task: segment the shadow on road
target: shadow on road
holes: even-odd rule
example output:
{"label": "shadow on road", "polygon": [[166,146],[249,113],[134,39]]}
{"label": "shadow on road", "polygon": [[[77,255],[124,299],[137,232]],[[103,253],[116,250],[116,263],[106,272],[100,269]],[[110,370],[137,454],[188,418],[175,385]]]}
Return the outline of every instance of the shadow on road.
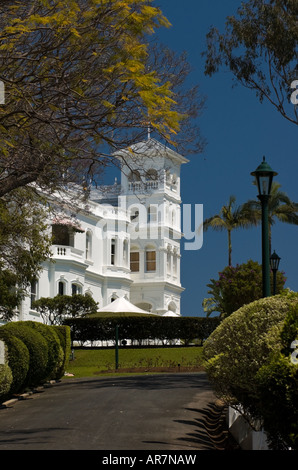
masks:
{"label": "shadow on road", "polygon": [[226,407],[221,402],[217,401],[215,403],[211,403],[205,408],[201,410],[199,409],[188,408],[188,410],[198,415],[198,417],[193,420],[187,421],[176,421],[184,424],[188,424],[194,428],[194,432],[189,433],[186,437],[180,438],[182,440],[198,444],[202,449],[202,444],[206,450],[240,450],[238,443],[233,438],[229,432],[226,422]]}
{"label": "shadow on road", "polygon": [[197,389],[209,387],[209,383],[206,375],[204,372],[186,373],[148,374],[127,376],[121,377],[117,376],[105,378],[107,377],[72,379],[64,379],[58,386],[74,386],[99,387],[99,388],[110,387],[112,381],[117,387],[130,388],[134,388],[150,390],[167,389],[172,389],[174,385],[177,386],[177,377],[179,377],[179,388],[195,388]]}

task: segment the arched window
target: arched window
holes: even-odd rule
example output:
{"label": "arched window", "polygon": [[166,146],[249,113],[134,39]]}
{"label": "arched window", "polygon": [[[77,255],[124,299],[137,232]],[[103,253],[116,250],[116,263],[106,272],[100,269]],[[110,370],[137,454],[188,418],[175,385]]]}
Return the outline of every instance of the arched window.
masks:
{"label": "arched window", "polygon": [[86,259],[90,260],[92,257],[92,233],[88,230],[86,233]]}
{"label": "arched window", "polygon": [[59,281],[58,284],[58,295],[65,295],[66,293],[66,286],[64,281]]}
{"label": "arched window", "polygon": [[37,280],[33,280],[31,283],[31,293],[30,291],[31,296],[30,300],[31,302],[30,307],[33,308],[33,304],[37,299],[37,288],[38,284]]}
{"label": "arched window", "polygon": [[75,283],[72,283],[71,289],[72,293],[73,294],[71,295],[82,294],[82,288],[79,284]]}

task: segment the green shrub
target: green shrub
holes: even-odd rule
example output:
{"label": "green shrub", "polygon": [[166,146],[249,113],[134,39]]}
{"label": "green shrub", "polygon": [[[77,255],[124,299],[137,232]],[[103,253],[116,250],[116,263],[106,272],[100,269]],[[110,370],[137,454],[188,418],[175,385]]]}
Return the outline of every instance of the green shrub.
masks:
{"label": "green shrub", "polygon": [[61,347],[60,351],[61,359],[54,378],[57,379],[61,378],[63,376],[69,361],[71,350],[71,331],[69,326],[64,325],[62,326],[51,326],[57,334],[59,338]]}
{"label": "green shrub", "polygon": [[10,331],[13,335],[22,340],[27,347],[29,352],[29,368],[24,387],[33,387],[39,385],[46,380],[48,357],[48,346],[46,341],[40,333],[32,328],[24,322],[20,321],[21,322],[14,322],[8,323],[2,326],[3,329]]}
{"label": "green shrub", "polygon": [[206,360],[206,369],[216,391],[226,400],[230,403],[239,402],[239,397],[242,404],[249,397],[254,396],[254,377],[260,367],[266,363],[272,351],[280,351],[281,345],[280,334],[282,326],[282,322],[285,318],[290,305],[298,303],[298,295],[292,298],[285,295],[281,295],[272,297],[261,299],[244,306],[224,320],[205,342],[204,347],[204,356]]}
{"label": "green shrub", "polygon": [[[265,430],[274,437],[274,429],[269,427],[279,413],[280,422],[294,416],[294,426],[291,425],[291,420],[284,424],[288,433],[295,434],[297,422],[297,413],[292,413],[297,401],[297,371],[290,362],[289,356],[286,361],[281,352],[286,347],[284,329],[287,324],[286,319],[291,311],[298,308],[298,293],[286,293],[280,295],[259,300],[244,306],[224,320],[205,342],[203,349],[206,370],[215,392],[219,396],[227,403],[231,405],[241,404],[244,408],[244,413],[248,419],[252,418],[251,423],[256,419],[262,419]],[[287,340],[294,336],[293,330],[290,325],[291,336]],[[291,444],[295,443],[295,438],[291,438]]]}
{"label": "green shrub", "polygon": [[216,317],[211,318],[199,317],[166,317],[149,315],[137,316],[114,316],[107,317],[89,317],[69,319],[65,320],[65,324],[70,326],[72,341],[77,341],[83,343],[87,341],[111,341],[115,340],[115,329],[118,324],[119,340],[125,339],[140,343],[144,340],[150,339],[166,343],[178,339],[182,339],[186,345],[195,339],[202,341],[206,339],[219,323],[219,319]]}
{"label": "green shrub", "polygon": [[0,402],[2,402],[6,397],[10,389],[12,382],[13,379],[11,370],[8,364],[7,363],[7,347],[4,342],[4,364],[0,363]]}
{"label": "green shrub", "polygon": [[64,357],[59,338],[58,334],[53,327],[54,326],[44,324],[40,322],[26,321],[25,324],[39,332],[44,338],[47,342],[48,350],[48,357],[47,366],[45,372],[45,376],[47,380],[50,380],[56,378],[56,373],[61,368],[63,361]]}
{"label": "green shrub", "polygon": [[0,364],[0,402],[3,402],[6,398],[8,394],[9,393],[13,378],[12,376],[12,372],[10,368],[7,363],[3,364]]}
{"label": "green shrub", "polygon": [[256,376],[260,399],[258,405],[259,413],[262,418],[266,431],[272,444],[275,449],[283,449],[288,446],[298,451],[298,364],[294,362],[292,357],[293,349],[291,346],[293,341],[298,340],[298,306],[289,308],[280,336],[282,346],[281,350],[271,356],[269,363],[260,368]]}
{"label": "green shrub", "polygon": [[4,328],[0,326],[0,339],[5,343],[7,350],[7,356],[8,364],[12,372],[13,380],[10,389],[11,394],[17,393],[22,390],[26,379],[29,368],[29,353],[28,349],[21,339],[15,336],[11,332]]}

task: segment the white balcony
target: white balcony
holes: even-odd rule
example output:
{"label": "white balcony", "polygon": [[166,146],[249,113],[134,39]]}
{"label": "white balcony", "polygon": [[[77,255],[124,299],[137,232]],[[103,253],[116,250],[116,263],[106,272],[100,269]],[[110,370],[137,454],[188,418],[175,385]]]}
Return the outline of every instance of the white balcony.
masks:
{"label": "white balcony", "polygon": [[52,245],[52,257],[55,259],[61,259],[70,261],[85,262],[85,254],[84,250],[81,250],[77,248],[71,246],[59,245]]}

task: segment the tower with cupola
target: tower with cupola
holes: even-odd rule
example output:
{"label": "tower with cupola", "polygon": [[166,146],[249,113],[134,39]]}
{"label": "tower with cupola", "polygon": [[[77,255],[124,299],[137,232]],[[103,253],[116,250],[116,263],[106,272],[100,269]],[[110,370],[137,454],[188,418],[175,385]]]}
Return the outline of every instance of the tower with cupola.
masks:
{"label": "tower with cupola", "polygon": [[130,287],[130,301],[141,308],[160,314],[170,313],[180,315],[180,297],[183,290],[180,279],[180,268],[181,212],[180,179],[181,165],[189,161],[173,150],[152,138],[148,138],[148,140],[138,143],[118,155],[122,163],[121,194],[119,201],[122,208],[128,211],[130,220],[129,232],[130,238],[130,267],[132,283]]}

